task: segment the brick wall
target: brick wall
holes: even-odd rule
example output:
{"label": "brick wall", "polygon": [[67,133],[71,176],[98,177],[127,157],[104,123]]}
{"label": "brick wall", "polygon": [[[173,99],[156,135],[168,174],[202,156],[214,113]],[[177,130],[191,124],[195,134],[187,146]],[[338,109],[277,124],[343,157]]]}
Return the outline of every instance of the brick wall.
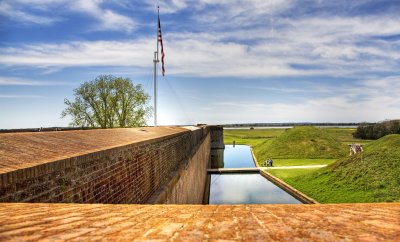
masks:
{"label": "brick wall", "polygon": [[0,174],[0,202],[56,202],[93,203],[111,203],[115,204],[130,203],[145,203],[153,194],[170,181],[172,174],[191,158],[194,149],[199,147],[199,143],[203,141],[209,131],[209,127],[203,127],[196,130],[184,132],[166,137],[99,151],[88,154],[47,163],[28,168],[16,170],[11,172]]}
{"label": "brick wall", "polygon": [[182,163],[181,168],[173,174],[173,177],[167,185],[163,187],[160,191],[152,196],[148,202],[150,203],[167,204],[203,204],[203,196],[206,188],[207,170],[209,164],[211,147],[210,138],[211,134],[207,134],[205,138],[198,145],[193,151],[191,156],[187,163]]}

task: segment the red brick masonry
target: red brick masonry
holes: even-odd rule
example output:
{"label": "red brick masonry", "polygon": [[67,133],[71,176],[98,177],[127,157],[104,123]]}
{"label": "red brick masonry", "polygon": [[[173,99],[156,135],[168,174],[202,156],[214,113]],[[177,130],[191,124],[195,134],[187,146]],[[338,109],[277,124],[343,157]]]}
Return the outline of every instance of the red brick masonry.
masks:
{"label": "red brick masonry", "polygon": [[[209,129],[205,127],[182,128],[176,127],[141,128],[71,131],[16,133],[0,134],[0,202],[87,203],[137,204],[144,203],[155,193],[171,180],[173,174],[187,163],[196,152],[197,148],[209,133]],[[203,149],[204,154],[198,162],[204,164],[208,161],[207,152]],[[204,188],[204,184],[199,184],[202,180],[192,180],[195,186]],[[206,177],[206,167],[197,173]],[[200,190],[200,197],[204,193]]]}
{"label": "red brick masonry", "polygon": [[40,240],[51,241],[77,240],[82,241],[95,240],[118,241],[146,240],[173,241],[211,241],[219,239],[241,241],[343,241],[400,241],[400,203],[317,205],[112,205],[90,204],[34,204],[9,203],[0,205],[0,241]]}

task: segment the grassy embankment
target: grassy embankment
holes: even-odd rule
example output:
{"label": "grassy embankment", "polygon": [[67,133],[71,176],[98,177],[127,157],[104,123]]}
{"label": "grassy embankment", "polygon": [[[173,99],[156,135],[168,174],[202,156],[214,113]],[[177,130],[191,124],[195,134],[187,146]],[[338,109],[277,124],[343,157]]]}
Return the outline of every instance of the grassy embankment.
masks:
{"label": "grassy embankment", "polygon": [[[307,127],[301,127],[289,130],[255,130],[224,130],[227,144],[234,140],[238,143],[252,145],[258,161],[271,157],[274,159],[275,165],[301,165],[318,164],[330,164],[327,168],[313,169],[268,170],[270,173],[280,178],[310,196],[323,203],[360,202],[400,201],[400,154],[400,135],[391,135],[372,142],[353,139],[351,134],[355,129],[331,128],[318,129]],[[365,152],[352,157],[348,157],[348,143],[363,143]],[[319,159],[311,159],[316,157]]]}
{"label": "grassy embankment", "polygon": [[[388,135],[376,141],[371,142],[365,145],[363,153],[350,157],[345,157],[326,167],[300,175],[282,177],[286,182],[322,203],[368,202],[388,202],[395,201],[400,202],[400,135]],[[277,175],[276,170],[270,173]]]}
{"label": "grassy embankment", "polygon": [[256,129],[224,130],[224,138],[225,144],[231,144],[235,140],[237,144],[244,144],[251,145],[258,161],[260,165],[269,158],[274,159],[274,166],[316,165],[333,163],[339,157],[348,152],[347,144],[357,142],[359,140],[354,140],[351,135],[354,129],[327,128],[321,129],[310,127],[298,127],[291,129]]}

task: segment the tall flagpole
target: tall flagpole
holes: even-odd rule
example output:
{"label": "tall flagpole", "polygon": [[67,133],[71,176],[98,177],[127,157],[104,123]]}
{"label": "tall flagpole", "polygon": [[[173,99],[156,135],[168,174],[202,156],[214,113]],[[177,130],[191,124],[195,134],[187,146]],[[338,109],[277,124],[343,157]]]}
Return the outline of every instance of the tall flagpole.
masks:
{"label": "tall flagpole", "polygon": [[160,28],[158,20],[159,18],[159,7],[158,5],[157,31],[157,39],[156,37],[157,43],[157,50],[158,51],[154,52],[154,61],[153,59],[154,65],[154,126],[157,127],[157,65],[159,61],[158,57],[159,49],[159,28]]}

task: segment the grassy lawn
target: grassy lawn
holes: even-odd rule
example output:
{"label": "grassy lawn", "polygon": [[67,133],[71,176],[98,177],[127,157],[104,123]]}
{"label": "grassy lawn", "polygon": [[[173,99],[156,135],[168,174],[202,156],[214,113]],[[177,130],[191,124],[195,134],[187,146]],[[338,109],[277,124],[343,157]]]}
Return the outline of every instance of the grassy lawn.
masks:
{"label": "grassy lawn", "polygon": [[313,159],[318,158],[335,159],[344,156],[347,152],[348,148],[338,141],[335,136],[331,136],[325,129],[308,126],[303,127],[295,127],[284,132],[261,147],[255,147],[255,151],[259,153],[261,157],[276,159]]}
{"label": "grassy lawn", "polygon": [[308,174],[322,168],[311,168],[309,169],[280,169],[268,170],[268,174],[269,173],[283,180],[287,180],[286,179],[300,176]]}
{"label": "grassy lawn", "polygon": [[331,164],[335,162],[337,160],[335,159],[274,159],[273,161],[273,165],[276,166],[293,166],[312,165],[320,165]]}
{"label": "grassy lawn", "polygon": [[253,147],[264,144],[270,140],[277,137],[285,131],[285,129],[252,129],[254,130],[248,129],[224,129],[224,143],[227,144],[233,144],[233,140],[237,144],[243,144],[250,145]]}
{"label": "grassy lawn", "polygon": [[[324,168],[300,169],[287,169],[267,170],[273,175],[278,177],[302,192],[322,203],[383,202],[400,202],[400,135],[392,135],[386,136],[376,141],[353,139],[352,134],[356,129],[348,128],[329,128],[317,129],[309,127],[295,129],[251,129],[224,130],[225,144],[230,144],[234,141],[238,144],[244,144],[251,145],[258,161],[262,166],[266,159],[270,158],[274,159],[274,166],[293,166],[329,164]],[[358,143],[364,144],[364,152],[355,156],[349,157],[347,144]]]}
{"label": "grassy lawn", "polygon": [[[321,168],[316,171],[297,176],[293,176],[277,173],[277,177],[282,176],[283,180],[297,189],[312,197],[322,203],[370,202],[400,202],[400,135],[389,135],[366,145],[364,153],[353,156],[343,158],[325,168]],[[276,171],[271,170],[271,174]]]}
{"label": "grassy lawn", "polygon": [[266,129],[232,129],[224,130],[224,144],[231,144],[235,141],[236,144],[244,144],[251,145],[258,162],[262,166],[264,161],[271,157],[274,161],[276,166],[301,165],[329,164],[338,158],[346,154],[348,149],[347,144],[355,141],[352,136],[355,129],[351,129],[343,128],[343,130],[336,128],[330,128],[318,129],[310,127],[302,127],[293,129],[280,128]]}
{"label": "grassy lawn", "polygon": [[276,128],[273,128],[269,129],[252,129],[254,130],[248,129],[224,129],[224,138],[233,138],[252,139],[257,139],[274,138],[281,134],[286,130],[284,129]]}
{"label": "grassy lawn", "polygon": [[353,133],[357,130],[354,128],[323,128],[323,129],[338,141],[341,142],[357,143],[361,140],[353,138],[352,133]]}
{"label": "grassy lawn", "polygon": [[346,148],[348,144],[356,143],[359,144],[366,144],[372,141],[373,140],[365,140],[353,138],[352,133],[354,133],[356,129],[354,128],[324,128],[327,132],[339,142],[346,146]]}
{"label": "grassy lawn", "polygon": [[[224,134],[225,144],[232,144],[234,139],[238,144],[250,144],[246,142],[261,143],[266,140],[270,140],[276,137],[285,132],[286,128],[269,128],[271,129],[265,128],[267,129],[224,129]],[[325,131],[337,141],[345,144],[356,143],[369,143],[371,140],[365,140],[357,139],[353,138],[352,133],[354,133],[356,129],[354,128],[323,128],[324,132]]]}
{"label": "grassy lawn", "polygon": [[386,191],[383,196],[376,192],[365,187],[356,186],[349,184],[336,185],[330,179],[326,177],[322,178],[318,178],[312,175],[321,172],[318,169],[317,170],[311,171],[298,176],[292,176],[283,174],[280,178],[292,186],[321,203],[348,203],[373,202],[396,201],[392,198],[386,198],[388,193]]}
{"label": "grassy lawn", "polygon": [[[279,166],[307,165],[330,164],[348,152],[348,144],[355,143],[365,144],[370,142],[353,138],[352,134],[356,130],[353,128],[325,128],[318,130],[312,129],[302,133],[285,135],[286,128],[269,128],[264,129],[224,129],[224,144],[233,144],[233,140],[237,144],[244,144],[252,146],[254,152],[258,162],[261,166],[264,161],[271,157],[274,161],[274,165]],[[296,152],[291,151],[286,153],[287,147],[283,146],[289,142],[293,150],[299,150]],[[336,143],[334,147],[330,150],[326,150],[324,146],[333,145],[330,143]],[[331,139],[324,139],[324,135]],[[276,142],[277,137],[282,140]],[[312,145],[317,142],[319,146]],[[297,141],[291,141],[294,137]]]}

